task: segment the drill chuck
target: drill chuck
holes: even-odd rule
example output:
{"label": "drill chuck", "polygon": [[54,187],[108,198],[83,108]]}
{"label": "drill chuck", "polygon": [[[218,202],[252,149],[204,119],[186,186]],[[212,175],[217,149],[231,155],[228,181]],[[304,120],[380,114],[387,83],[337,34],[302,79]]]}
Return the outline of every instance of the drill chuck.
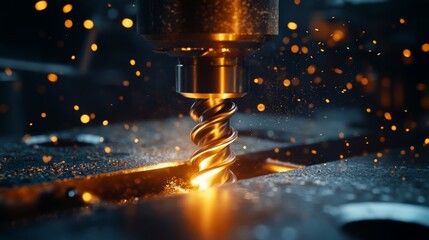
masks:
{"label": "drill chuck", "polygon": [[179,62],[176,68],[176,81],[177,91],[187,97],[196,98],[233,98],[240,97],[246,94],[248,90],[248,78],[246,69],[243,64],[244,55],[260,48],[265,41],[278,34],[278,12],[279,4],[277,0],[147,0],[137,0],[138,13],[138,32],[158,50],[179,57]]}

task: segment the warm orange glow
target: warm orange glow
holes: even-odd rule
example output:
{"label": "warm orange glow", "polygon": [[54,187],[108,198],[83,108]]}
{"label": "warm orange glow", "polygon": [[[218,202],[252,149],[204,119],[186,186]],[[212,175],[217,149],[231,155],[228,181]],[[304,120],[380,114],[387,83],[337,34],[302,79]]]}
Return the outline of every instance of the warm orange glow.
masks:
{"label": "warm orange glow", "polygon": [[58,137],[56,136],[51,136],[50,138],[51,142],[56,143],[58,142]]}
{"label": "warm orange glow", "polygon": [[314,74],[316,71],[316,66],[314,65],[309,65],[307,69],[307,73],[310,75]]}
{"label": "warm orange glow", "polygon": [[44,163],[48,163],[53,159],[52,156],[48,155],[44,155],[42,156],[42,160]]}
{"label": "warm orange glow", "polygon": [[369,83],[369,79],[365,77],[364,76],[361,80],[361,84],[364,86],[368,85]]}
{"label": "warm orange glow", "polygon": [[260,77],[259,78],[255,78],[254,81],[255,84],[262,85],[264,81],[264,79]]}
{"label": "warm orange glow", "polygon": [[420,91],[425,91],[426,89],[426,84],[422,83],[418,83],[416,87],[417,90]]}
{"label": "warm orange glow", "polygon": [[212,170],[199,175],[192,179],[191,182],[192,185],[200,190],[205,190],[211,187],[212,185],[212,180],[224,169],[222,168],[216,168]]}
{"label": "warm orange glow", "polygon": [[339,30],[335,30],[332,35],[332,39],[336,42],[338,42],[344,39],[345,35],[343,31]]}
{"label": "warm orange glow", "polygon": [[73,108],[76,112],[77,111],[81,108],[77,105],[74,105]]}
{"label": "warm orange glow", "polygon": [[83,124],[86,124],[90,122],[90,116],[86,114],[82,114],[84,115],[81,115],[80,120]]}
{"label": "warm orange glow", "polygon": [[134,59],[130,59],[130,65],[133,66],[137,63],[136,62]]}
{"label": "warm orange glow", "polygon": [[108,120],[103,120],[102,124],[103,126],[107,126],[109,124]]}
{"label": "warm orange glow", "polygon": [[[226,239],[233,231],[238,214],[231,210],[236,206],[240,206],[240,200],[237,200],[231,196],[230,192],[216,189],[209,189],[202,192],[192,193],[192,197],[187,198],[183,203],[183,206],[181,210],[184,216],[187,216],[183,220],[184,231],[192,232],[194,237],[192,238],[207,239]],[[245,195],[247,198],[251,197],[251,192]]]}
{"label": "warm orange glow", "polygon": [[53,82],[53,83],[58,81],[58,76],[56,74],[52,73],[51,73],[47,75],[47,79],[51,82]]}
{"label": "warm orange glow", "polygon": [[40,1],[36,2],[34,6],[37,11],[42,11],[46,9],[48,5],[47,1],[41,0],[43,1]]}
{"label": "warm orange glow", "polygon": [[295,30],[299,27],[298,26],[295,22],[289,22],[287,25],[287,27],[291,30]]}
{"label": "warm orange glow", "polygon": [[302,47],[301,48],[302,53],[307,54],[309,51],[307,47],[304,46]]}
{"label": "warm orange glow", "polygon": [[110,154],[111,152],[111,148],[107,146],[104,148],[105,153]]}
{"label": "warm orange glow", "polygon": [[283,84],[285,87],[289,87],[291,85],[291,81],[289,79],[285,79],[283,82]]}
{"label": "warm orange glow", "polygon": [[384,115],[385,119],[390,121],[391,119],[392,121],[392,117],[390,113],[389,112],[385,112]]}
{"label": "warm orange glow", "polygon": [[91,50],[94,52],[98,50],[98,45],[94,43],[92,44],[91,45]]}
{"label": "warm orange glow", "polygon": [[302,166],[298,165],[291,164],[283,162],[276,160],[271,159],[267,159],[264,165],[263,164],[263,168],[271,172],[279,173],[297,169],[298,168],[302,168]]}
{"label": "warm orange glow", "polygon": [[11,76],[13,73],[12,69],[8,68],[4,68],[6,69],[4,71],[7,76]]}
{"label": "warm orange glow", "polygon": [[85,203],[89,203],[93,200],[93,196],[92,194],[88,192],[84,192],[82,195],[82,199]]}
{"label": "warm orange glow", "polygon": [[64,5],[62,10],[64,14],[71,12],[73,8],[74,7],[70,4],[65,4],[67,5]]}
{"label": "warm orange glow", "polygon": [[429,43],[426,43],[422,44],[421,48],[423,52],[429,52]]}
{"label": "warm orange glow", "polygon": [[264,104],[261,103],[257,105],[257,110],[261,112],[265,111],[266,108]]}
{"label": "warm orange glow", "polygon": [[404,18],[400,18],[399,21],[402,25],[403,24],[405,23],[405,19]]}
{"label": "warm orange glow", "polygon": [[44,112],[42,112],[41,115],[42,118],[46,118],[47,116],[48,115]]}
{"label": "warm orange glow", "polygon": [[[124,170],[121,172],[128,173],[139,172],[152,170],[178,166],[185,165],[188,163],[184,161],[180,162],[168,162],[162,163],[155,165],[142,167],[130,169]],[[106,153],[106,148],[109,150],[109,154],[111,151],[110,147],[106,147],[105,146],[105,151]]]}
{"label": "warm orange glow", "polygon": [[69,19],[67,19],[66,21],[65,19],[64,26],[67,28],[71,28],[73,25],[73,21]]}
{"label": "warm orange glow", "polygon": [[320,77],[316,77],[313,81],[313,83],[318,84],[320,84],[322,80],[322,78]]}
{"label": "warm orange glow", "polygon": [[408,49],[404,49],[402,53],[403,53],[403,56],[407,58],[411,57],[412,54],[410,50]]}
{"label": "warm orange glow", "polygon": [[329,104],[330,103],[330,99],[325,99],[325,102]]}
{"label": "warm orange glow", "polygon": [[129,18],[124,18],[122,21],[122,26],[126,28],[130,28],[132,27],[134,23],[133,20],[132,20]]}
{"label": "warm orange glow", "polygon": [[294,53],[298,53],[299,49],[299,46],[297,45],[292,45],[291,48],[291,52]]}
{"label": "warm orange glow", "polygon": [[292,79],[292,84],[293,86],[297,86],[301,83],[300,82],[299,78],[295,77],[293,78]]}
{"label": "warm orange glow", "polygon": [[371,111],[371,108],[366,108],[366,112],[369,113],[371,113],[372,109]]}
{"label": "warm orange glow", "polygon": [[396,125],[392,125],[391,128],[392,131],[396,131],[397,129]]}
{"label": "warm orange glow", "polygon": [[343,70],[338,68],[334,68],[334,71],[335,73],[340,75],[343,74]]}
{"label": "warm orange glow", "polygon": [[426,138],[424,141],[424,145],[429,145],[429,138]]}
{"label": "warm orange glow", "polygon": [[283,45],[284,44],[288,44],[290,41],[291,40],[287,37],[284,37],[282,40]]}
{"label": "warm orange glow", "polygon": [[350,82],[349,81],[346,85],[346,87],[348,90],[352,90],[353,86],[354,85]]}
{"label": "warm orange glow", "polygon": [[94,26],[94,22],[92,20],[88,19],[84,21],[83,24],[84,27],[89,30],[90,28],[91,30]]}

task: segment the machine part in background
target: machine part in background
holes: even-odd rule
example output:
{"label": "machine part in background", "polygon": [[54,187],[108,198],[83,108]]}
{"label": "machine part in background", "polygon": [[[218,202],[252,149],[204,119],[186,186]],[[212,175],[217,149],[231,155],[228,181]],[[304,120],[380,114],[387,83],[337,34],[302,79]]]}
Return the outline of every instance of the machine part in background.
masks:
{"label": "machine part in background", "polygon": [[197,174],[192,177],[191,182],[202,190],[215,184],[235,181],[235,176],[228,168],[235,160],[235,156],[228,147],[237,137],[237,133],[229,125],[229,119],[236,110],[236,105],[228,98],[236,98],[244,96],[248,90],[248,75],[246,69],[243,65],[243,58],[245,54],[257,50],[262,44],[273,36],[278,35],[278,24],[279,0],[273,0],[229,0],[217,1],[183,0],[176,1],[162,0],[138,0],[138,32],[153,45],[157,51],[163,52],[179,57],[179,63],[176,67],[176,90],[186,97],[197,99],[191,110],[191,116],[198,124],[191,133],[192,140],[200,149],[193,154],[191,161],[198,170]]}
{"label": "machine part in background", "polygon": [[24,133],[25,128],[24,119],[24,114],[22,110],[23,101],[23,97],[21,93],[22,85],[21,81],[18,74],[14,73],[10,68],[6,68],[5,73],[0,73],[0,136],[18,136]]}

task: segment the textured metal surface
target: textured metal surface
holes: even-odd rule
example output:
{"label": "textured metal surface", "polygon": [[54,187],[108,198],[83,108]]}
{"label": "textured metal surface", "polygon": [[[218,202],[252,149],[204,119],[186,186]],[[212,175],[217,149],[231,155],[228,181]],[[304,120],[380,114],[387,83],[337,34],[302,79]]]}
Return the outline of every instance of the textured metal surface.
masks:
{"label": "textured metal surface", "polygon": [[[6,238],[23,239],[30,235],[35,239],[58,238],[69,238],[90,239],[94,238],[113,239],[117,238],[138,239],[313,239],[349,239],[340,228],[344,224],[341,210],[344,204],[360,202],[395,202],[428,207],[429,194],[427,190],[429,186],[426,180],[429,176],[428,161],[401,156],[398,151],[393,151],[384,156],[383,160],[377,163],[372,162],[375,154],[321,165],[317,165],[294,171],[281,174],[276,174],[244,181],[201,192],[161,199],[146,201],[136,205],[127,205],[120,207],[100,207],[90,208],[73,214],[74,217],[66,216],[23,227],[5,229],[0,235]],[[424,152],[423,157],[428,155]]]}
{"label": "textured metal surface", "polygon": [[[37,218],[1,226],[0,239],[26,239],[30,235],[34,239],[119,239],[321,239],[348,239],[343,227],[359,215],[350,215],[351,208],[363,211],[374,208],[378,216],[388,216],[397,221],[425,224],[417,214],[402,214],[405,218],[393,213],[410,209],[407,213],[425,213],[429,206],[429,173],[428,150],[421,145],[424,132],[386,136],[386,145],[382,145],[371,134],[353,127],[354,121],[362,121],[356,112],[325,112],[312,120],[261,115],[252,116],[239,114],[233,121],[242,134],[233,147],[241,158],[251,162],[255,158],[269,158],[301,163],[307,165],[318,164],[303,169],[240,181],[204,191],[124,204],[99,203],[69,211],[41,216]],[[82,130],[68,131],[61,134],[68,135],[85,132],[105,137],[105,142],[95,145],[73,147],[29,146],[2,140],[2,169],[7,175],[2,178],[3,186],[31,184],[73,176],[67,168],[74,168],[85,162],[90,164],[83,166],[81,174],[93,174],[175,160],[182,159],[195,149],[189,140],[177,137],[187,134],[192,124],[188,119],[170,119],[162,121],[129,124],[129,131],[121,125]],[[37,172],[31,169],[44,166],[58,170]],[[54,156],[51,162],[44,163],[41,157],[46,154]],[[109,144],[113,152],[107,155],[103,148]],[[345,139],[338,138],[338,131],[344,132]],[[375,214],[363,214],[369,219],[374,219]],[[130,130],[134,124],[140,129],[136,132]],[[113,163],[122,163],[109,168],[109,159]],[[339,154],[344,154],[345,159],[337,161]],[[138,144],[132,140],[138,136],[140,140]],[[380,231],[394,231],[381,227]],[[409,150],[410,145],[416,146],[413,151]],[[180,151],[175,150],[175,146],[180,146]],[[351,147],[344,146],[346,140]]]}
{"label": "textured metal surface", "polygon": [[[63,144],[26,145],[21,139],[0,138],[0,187],[7,187],[41,183],[50,181],[110,172],[138,167],[154,165],[160,163],[182,161],[188,159],[196,149],[196,148],[188,137],[195,123],[189,118],[173,118],[160,121],[137,122],[111,125],[106,127],[84,128],[60,132],[53,132],[45,135],[50,143],[50,136],[56,136],[60,139],[67,139]],[[239,131],[239,139],[230,147],[238,155],[248,154],[263,151],[273,152],[274,148],[311,144],[332,139],[338,139],[338,130],[349,136],[363,134],[363,130],[350,126],[354,122],[363,122],[362,116],[357,111],[349,111],[344,114],[329,112],[323,113],[311,120],[298,117],[294,118],[265,115],[253,115],[235,114],[231,120],[231,124]],[[83,133],[103,137],[104,141],[97,144],[86,144],[78,143],[76,147],[72,147],[78,142],[72,140]],[[105,152],[107,146],[111,149],[110,153]],[[48,160],[45,164],[43,157]],[[344,115],[348,116],[346,121]],[[135,138],[139,140],[136,144]]]}
{"label": "textured metal surface", "polygon": [[267,37],[278,34],[278,10],[279,12],[278,0],[269,0],[265,1],[253,0],[221,0],[210,1],[190,0],[171,1],[169,0],[141,0],[136,2],[138,3],[138,19],[139,33],[144,35],[146,39],[150,41],[158,48],[202,47],[206,48],[213,47],[229,47],[233,46],[248,47],[254,47],[259,45],[264,42]]}

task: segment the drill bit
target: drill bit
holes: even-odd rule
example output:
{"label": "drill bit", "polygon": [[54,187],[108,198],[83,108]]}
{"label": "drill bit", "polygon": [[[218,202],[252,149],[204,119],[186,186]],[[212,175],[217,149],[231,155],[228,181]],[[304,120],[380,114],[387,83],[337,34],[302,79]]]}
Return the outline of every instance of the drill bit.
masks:
{"label": "drill bit", "polygon": [[231,127],[229,119],[238,109],[231,99],[222,99],[210,98],[208,99],[197,99],[191,108],[190,115],[193,120],[198,123],[191,132],[191,140],[200,148],[191,156],[191,163],[199,170],[191,178],[191,184],[201,190],[206,189],[214,185],[236,181],[236,176],[229,168],[235,161],[235,155],[230,149],[229,145],[236,140],[238,135],[236,130]]}
{"label": "drill bit", "polygon": [[246,96],[249,88],[249,76],[244,61],[245,55],[258,50],[266,41],[278,34],[279,16],[279,0],[232,0],[212,1],[190,0],[136,0],[138,14],[137,23],[139,32],[157,51],[178,57],[179,62],[176,66],[176,91],[186,97],[196,99],[190,113],[192,118],[198,123],[191,133],[191,139],[200,148],[191,156],[191,161],[198,172],[192,176],[191,183],[200,189],[204,189],[217,184],[235,181],[236,176],[228,169],[235,160],[235,156],[228,146],[237,138],[237,132],[229,126],[229,119],[236,110],[236,106],[230,99]]}

